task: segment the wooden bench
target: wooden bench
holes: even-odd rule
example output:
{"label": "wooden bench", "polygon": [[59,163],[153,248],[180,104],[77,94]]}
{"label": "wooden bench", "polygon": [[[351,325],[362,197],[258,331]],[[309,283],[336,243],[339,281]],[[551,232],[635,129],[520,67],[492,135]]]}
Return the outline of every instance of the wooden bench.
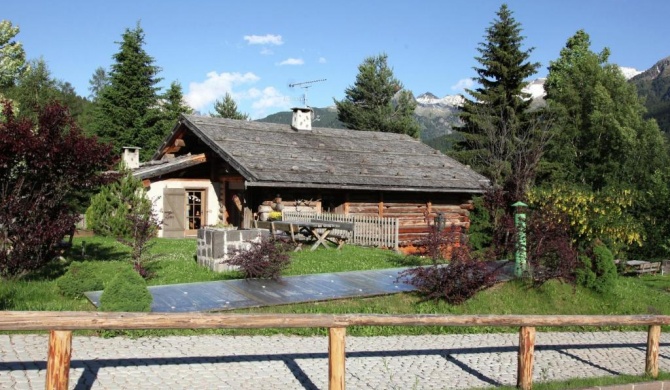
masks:
{"label": "wooden bench", "polygon": [[632,272],[639,275],[644,274],[655,274],[661,271],[661,263],[659,262],[650,262],[648,263],[643,263],[638,265],[633,268]]}
{"label": "wooden bench", "polygon": [[277,239],[280,234],[285,234],[291,238],[291,241],[297,244],[295,251],[297,251],[301,249],[304,240],[304,236],[300,232],[300,228],[297,224],[280,221],[254,221],[254,227],[258,229],[265,229],[269,230],[273,237],[273,238]]}

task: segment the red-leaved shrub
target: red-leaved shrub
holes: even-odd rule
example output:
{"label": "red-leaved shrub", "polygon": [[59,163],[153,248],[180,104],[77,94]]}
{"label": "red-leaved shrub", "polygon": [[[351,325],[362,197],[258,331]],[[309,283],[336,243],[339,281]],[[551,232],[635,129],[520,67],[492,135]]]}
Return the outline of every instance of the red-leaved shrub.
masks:
{"label": "red-leaved shrub", "polygon": [[38,269],[55,257],[60,242],[66,234],[70,233],[78,219],[76,210],[77,194],[96,187],[107,179],[102,173],[110,167],[113,161],[111,146],[99,143],[95,138],[86,137],[71,118],[66,108],[57,103],[41,108],[37,124],[29,119],[18,119],[14,116],[10,103],[4,102],[3,118],[0,122],[0,277],[13,277]]}
{"label": "red-leaved shrub", "polygon": [[442,299],[451,304],[460,304],[473,296],[478,292],[495,284],[499,270],[493,263],[473,259],[470,254],[470,249],[465,245],[451,248],[451,261],[445,264],[435,260],[432,266],[410,268],[400,273],[398,280],[411,285],[427,300],[438,300]]}
{"label": "red-leaved shrub", "polygon": [[533,211],[527,220],[527,257],[530,268],[530,275],[535,285],[540,285],[551,279],[559,279],[574,284],[578,261],[578,253],[571,238],[569,220],[567,216],[551,208],[544,208]]}
{"label": "red-leaved shrub", "polygon": [[292,250],[294,246],[287,241],[271,238],[262,238],[260,242],[251,242],[251,248],[240,252],[225,263],[239,268],[245,278],[256,278],[277,280],[280,279],[282,271],[290,265],[291,260],[288,252]]}

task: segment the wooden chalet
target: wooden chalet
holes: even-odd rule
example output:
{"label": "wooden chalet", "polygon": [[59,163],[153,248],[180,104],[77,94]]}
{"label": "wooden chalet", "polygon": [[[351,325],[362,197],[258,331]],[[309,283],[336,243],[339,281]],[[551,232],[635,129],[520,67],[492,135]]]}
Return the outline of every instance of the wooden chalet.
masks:
{"label": "wooden chalet", "polygon": [[134,175],[142,179],[155,203],[163,222],[161,235],[165,237],[180,237],[195,235],[197,229],[207,225],[227,224],[250,229],[255,218],[270,205],[276,209],[327,212],[400,218],[400,241],[408,243],[427,230],[427,220],[433,221],[438,212],[444,213],[447,223],[468,227],[472,194],[481,193],[488,180],[468,167],[408,136],[399,134],[311,127],[311,109],[294,109],[293,126],[188,115],[183,115],[152,159],[134,170]]}

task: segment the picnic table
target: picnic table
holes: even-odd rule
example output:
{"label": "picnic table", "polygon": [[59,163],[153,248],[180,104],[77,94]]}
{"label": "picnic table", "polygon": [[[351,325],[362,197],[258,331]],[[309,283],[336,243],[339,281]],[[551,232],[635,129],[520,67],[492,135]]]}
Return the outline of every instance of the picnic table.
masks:
{"label": "picnic table", "polygon": [[295,249],[300,249],[302,244],[301,236],[305,241],[312,242],[311,251],[316,250],[320,245],[328,249],[330,244],[335,245],[338,250],[345,244],[348,238],[348,233],[354,231],[354,224],[347,222],[341,222],[313,219],[307,222],[305,221],[284,221],[256,222],[256,227],[270,229],[274,235],[277,231],[285,233],[291,237],[292,241],[296,242],[300,245]]}
{"label": "picnic table", "polygon": [[[641,260],[629,260],[627,261],[623,261],[624,268],[624,272],[631,273],[639,275],[644,274],[653,274],[657,273],[661,271],[661,262],[652,262]],[[619,264],[622,260],[615,260],[615,264]]]}

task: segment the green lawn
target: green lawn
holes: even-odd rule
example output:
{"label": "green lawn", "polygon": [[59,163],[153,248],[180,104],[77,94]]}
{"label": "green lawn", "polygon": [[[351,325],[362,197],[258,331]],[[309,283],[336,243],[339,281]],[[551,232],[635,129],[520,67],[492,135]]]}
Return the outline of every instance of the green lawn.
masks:
{"label": "green lawn", "polygon": [[[601,294],[555,281],[533,289],[519,281],[502,283],[480,293],[461,306],[453,306],[442,302],[424,301],[414,294],[398,294],[369,298],[349,299],[241,310],[236,311],[242,313],[335,313],[424,314],[670,314],[670,276],[644,276],[640,277],[620,277],[613,291],[607,294]],[[64,273],[71,261],[93,261],[103,281],[109,281],[119,268],[130,261],[129,249],[113,240],[97,237],[75,239],[75,244],[63,260],[57,260],[42,270],[17,280],[0,281],[0,310],[96,310],[85,298],[71,299],[60,296],[55,279]],[[404,257],[389,251],[351,246],[346,246],[340,251],[320,249],[314,252],[302,251],[292,254],[293,262],[284,275],[291,275],[414,266],[426,261],[411,257]],[[240,277],[237,273],[216,273],[197,265],[195,261],[196,240],[178,240],[156,239],[151,251],[155,257],[147,266],[154,276],[148,281],[149,285],[156,285],[230,279]],[[377,336],[381,335],[506,332],[517,332],[518,328],[482,327],[352,327],[347,330],[348,335]],[[179,330],[98,332],[103,336],[124,334],[134,337],[149,335],[156,336],[168,335],[223,334],[268,335],[278,333],[301,335],[326,335],[326,329],[271,329],[193,330]],[[559,389],[641,382],[651,378],[623,376],[596,378],[533,384],[536,389]],[[630,329],[632,328],[559,328],[563,330],[589,330]],[[670,379],[667,373],[661,373],[659,379]],[[81,331],[76,334],[91,334],[91,331]],[[556,330],[541,327],[539,331]]]}
{"label": "green lawn", "polygon": [[[503,283],[480,293],[461,306],[453,306],[442,302],[424,301],[414,294],[398,294],[368,298],[349,299],[240,310],[236,312],[249,313],[328,313],[433,314],[670,314],[670,278],[666,276],[644,276],[640,277],[620,277],[614,290],[608,294],[598,294],[589,290],[554,281],[533,289],[519,281]],[[95,310],[85,298],[71,299],[60,296],[54,280],[65,271],[70,261],[88,260],[95,263],[100,277],[108,282],[123,263],[130,261],[128,248],[113,240],[97,237],[75,239],[74,247],[66,255],[66,259],[56,261],[41,271],[18,280],[2,281],[0,285],[0,310]],[[340,251],[320,249],[314,252],[304,251],[292,253],[293,263],[285,274],[292,275],[412,266],[419,264],[420,260],[413,257],[404,257],[389,251],[348,245]],[[148,281],[149,285],[156,285],[230,279],[239,277],[238,273],[216,273],[197,265],[195,261],[196,242],[192,239],[177,240],[156,239],[151,252],[155,257],[147,267],[155,275]],[[474,327],[352,327],[347,333],[354,335],[376,335],[481,332],[517,332],[517,328]],[[225,330],[197,331],[233,334],[271,334],[280,332],[300,335],[323,334],[324,329],[260,329],[256,330]],[[190,334],[192,331],[169,332]]]}
{"label": "green lawn", "polygon": [[[646,376],[641,376],[625,375],[611,376],[592,378],[578,378],[562,381],[543,382],[541,381],[533,383],[533,390],[554,390],[577,389],[610,386],[634,383],[640,383],[658,381],[665,381],[670,380],[670,373],[660,372],[656,379]],[[501,387],[484,388],[486,389],[479,388],[479,390],[515,390],[518,388],[511,386],[499,386]]]}

